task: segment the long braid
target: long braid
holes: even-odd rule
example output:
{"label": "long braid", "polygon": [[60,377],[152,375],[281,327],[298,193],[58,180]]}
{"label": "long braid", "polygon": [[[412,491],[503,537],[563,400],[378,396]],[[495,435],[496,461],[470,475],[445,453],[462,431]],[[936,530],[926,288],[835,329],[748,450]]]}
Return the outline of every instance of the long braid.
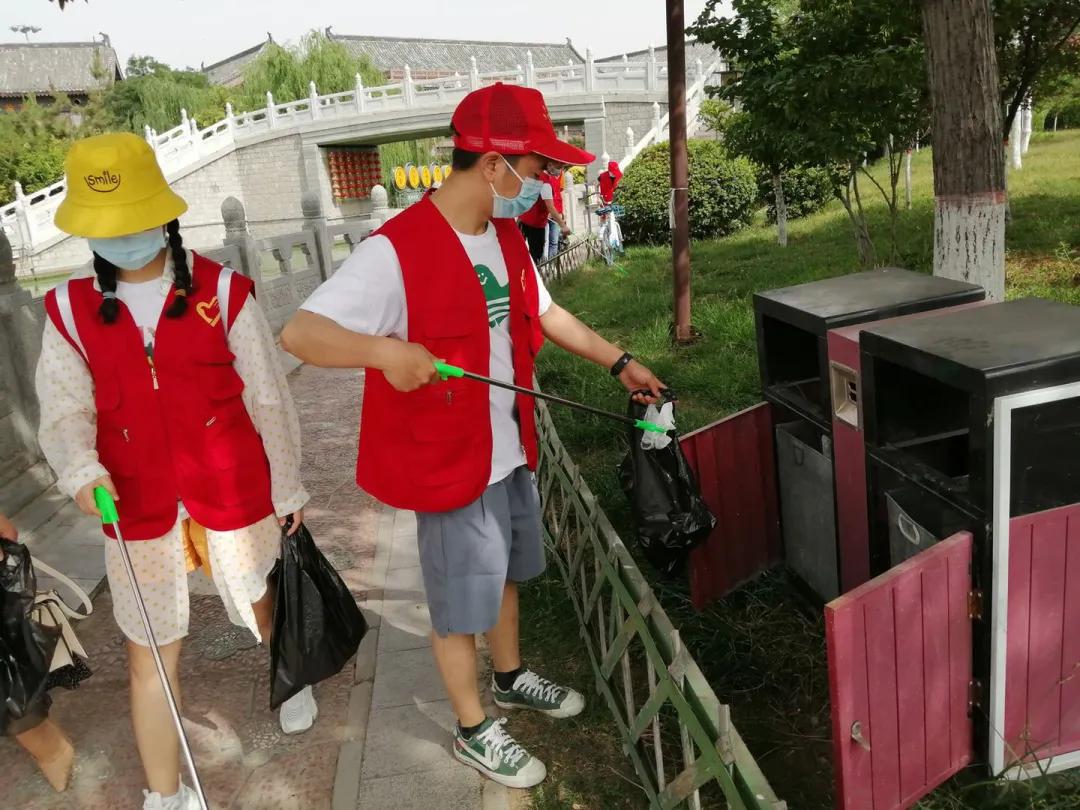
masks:
{"label": "long braid", "polygon": [[117,319],[119,312],[119,304],[115,296],[117,285],[118,270],[112,263],[95,253],[93,257],[93,265],[101,292],[113,294],[104,298],[99,308],[99,313],[106,324],[113,324]]}
{"label": "long braid", "polygon": [[179,228],[179,221],[175,219],[167,223],[166,230],[173,261],[174,283],[177,293],[173,303],[165,315],[170,318],[178,318],[186,312],[188,305],[188,297],[192,290],[192,278],[191,273]]}

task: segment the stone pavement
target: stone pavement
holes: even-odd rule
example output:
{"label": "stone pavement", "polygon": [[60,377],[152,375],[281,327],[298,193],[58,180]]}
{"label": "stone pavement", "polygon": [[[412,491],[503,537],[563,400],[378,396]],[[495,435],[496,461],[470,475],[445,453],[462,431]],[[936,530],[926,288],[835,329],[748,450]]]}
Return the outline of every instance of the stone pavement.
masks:
{"label": "stone pavement", "polygon": [[[491,810],[509,810],[512,791],[482,778],[477,772],[458,763],[450,754],[451,734],[455,720],[432,657],[429,642],[430,622],[425,601],[417,551],[415,517],[410,513],[387,509],[383,515],[372,579],[383,586],[370,592],[367,605],[374,638],[374,681],[363,694],[370,707],[365,738],[344,749],[339,764],[339,777],[347,767],[354,776],[335,793],[335,810],[357,807],[361,810],[455,808]],[[496,711],[485,688],[489,714]],[[480,683],[491,679],[486,665]]]}
{"label": "stone pavement", "polygon": [[[302,368],[289,375],[304,432],[304,480],[312,497],[306,519],[318,543],[363,606],[372,626],[354,663],[315,689],[321,715],[313,731],[286,738],[268,707],[269,679],[268,655],[245,629],[232,627],[210,583],[197,574],[191,578],[191,632],[181,659],[185,723],[213,810],[360,810],[452,808],[502,810],[511,806],[510,792],[454,761],[450,753],[452,718],[428,645],[429,624],[419,573],[413,516],[385,508],[357,489],[353,479],[362,381],[355,372]],[[60,502],[54,489],[17,515],[34,552],[96,593],[94,615],[76,626],[95,674],[75,691],[54,690],[52,715],[73,740],[78,754],[71,784],[65,794],[53,794],[28,757],[10,740],[0,738],[0,805],[25,810],[123,810],[140,807],[143,778],[130,727],[124,642],[111,616],[111,595],[98,584],[103,576],[102,539],[94,522]]]}

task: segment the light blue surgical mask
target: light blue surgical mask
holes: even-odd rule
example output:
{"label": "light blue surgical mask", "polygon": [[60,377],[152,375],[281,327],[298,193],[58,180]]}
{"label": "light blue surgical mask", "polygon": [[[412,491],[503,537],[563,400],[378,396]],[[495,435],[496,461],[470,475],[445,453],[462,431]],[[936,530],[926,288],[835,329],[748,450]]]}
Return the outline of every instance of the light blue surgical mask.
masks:
{"label": "light blue surgical mask", "polygon": [[150,263],[166,245],[165,235],[161,227],[157,227],[143,232],[119,237],[107,238],[92,238],[88,240],[89,246],[93,252],[122,270],[138,270]]}
{"label": "light blue surgical mask", "polygon": [[503,197],[495,190],[494,185],[490,183],[494,196],[493,218],[515,218],[527,212],[536,203],[544,183],[536,178],[522,178],[504,156],[504,161],[509,169],[521,182],[520,190],[515,197]]}

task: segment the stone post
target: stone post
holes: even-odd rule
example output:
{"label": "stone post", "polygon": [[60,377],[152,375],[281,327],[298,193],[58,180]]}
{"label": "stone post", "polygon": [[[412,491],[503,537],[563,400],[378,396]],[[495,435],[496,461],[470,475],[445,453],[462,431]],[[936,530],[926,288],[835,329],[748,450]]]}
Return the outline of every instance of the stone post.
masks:
{"label": "stone post", "polygon": [[595,155],[601,156],[586,168],[587,181],[589,185],[595,185],[599,173],[606,164],[605,151],[605,122],[603,118],[585,119],[584,124],[585,149]]}
{"label": "stone post", "polygon": [[273,130],[276,126],[276,118],[274,98],[271,91],[267,91],[266,96],[266,116],[269,128]]}
{"label": "stone post", "polygon": [[480,81],[477,61],[475,56],[470,56],[470,89],[473,90],[479,89],[480,85]]}
{"label": "stone post", "polygon": [[236,122],[233,108],[231,102],[227,102],[225,106],[226,122],[228,130],[233,137],[235,137]]}
{"label": "stone post", "polygon": [[406,64],[404,67],[403,86],[403,90],[405,105],[410,108],[414,106],[415,101],[414,92],[414,85],[411,72],[411,68]]}
{"label": "stone post", "polygon": [[241,267],[236,269],[253,280],[255,284],[257,296],[262,297],[263,283],[260,264],[260,253],[257,242],[251,235],[246,222],[246,213],[243,205],[237,198],[230,196],[225,199],[221,206],[221,212],[226,231],[224,244],[238,246],[241,257]]}
{"label": "stone post", "polygon": [[384,222],[390,217],[388,192],[385,187],[380,184],[377,184],[372,187],[370,194],[370,198],[372,206],[371,218],[380,222]]}
{"label": "stone post", "polygon": [[152,130],[149,124],[144,125],[144,137],[147,142],[151,147],[152,149],[156,147],[155,141]]}
{"label": "stone post", "polygon": [[656,90],[658,79],[657,61],[654,47],[651,43],[648,48],[648,59],[646,79],[646,85],[648,90]]}
{"label": "stone post", "polygon": [[355,102],[358,115],[365,113],[365,103],[364,88],[361,74],[357,73],[355,76]]}
{"label": "stone post", "polygon": [[23,254],[32,256],[35,242],[35,237],[32,224],[30,205],[25,195],[22,185],[19,181],[15,181],[14,188],[16,207],[16,216],[20,231],[19,235],[23,250]]}
{"label": "stone post", "polygon": [[31,294],[17,285],[12,248],[5,233],[0,228],[0,343],[4,348],[0,356],[0,399],[5,391],[12,409],[9,415],[0,414],[0,421],[10,420],[10,430],[5,431],[15,442],[15,448],[8,447],[3,455],[9,455],[10,451],[24,451],[35,461],[42,458],[36,437],[40,413],[34,385],[34,375],[41,347],[42,323]]}
{"label": "stone post", "polygon": [[181,122],[180,126],[185,133],[190,134],[190,123],[188,113],[186,109],[182,108],[180,112],[181,112]]}
{"label": "stone post", "polygon": [[585,91],[590,92],[595,88],[595,66],[591,49],[586,49],[585,77]]}
{"label": "stone post", "polygon": [[303,230],[312,232],[315,240],[317,251],[317,259],[320,276],[323,282],[333,274],[333,244],[328,231],[326,218],[323,212],[322,204],[319,194],[313,191],[305,191],[301,197],[301,206],[304,219]]}
{"label": "stone post", "polygon": [[309,109],[311,117],[314,120],[318,119],[321,113],[319,101],[319,96],[315,82],[311,81],[309,84]]}
{"label": "stone post", "polygon": [[577,213],[577,190],[573,173],[568,170],[564,172],[565,182],[565,187],[563,190],[564,210],[566,213],[566,220],[572,230],[576,232],[578,230]]}
{"label": "stone post", "polygon": [[632,127],[628,127],[625,133],[626,141],[626,149],[624,159],[628,160],[632,157],[635,144],[635,136]]}
{"label": "stone post", "polygon": [[653,102],[653,116],[652,123],[654,135],[651,143],[656,143],[662,140],[660,106],[658,102]]}
{"label": "stone post", "polygon": [[530,87],[536,87],[536,82],[534,58],[530,49],[526,54],[525,86]]}
{"label": "stone post", "polygon": [[695,81],[699,81],[703,79],[704,71],[703,61],[699,58],[695,62]]}

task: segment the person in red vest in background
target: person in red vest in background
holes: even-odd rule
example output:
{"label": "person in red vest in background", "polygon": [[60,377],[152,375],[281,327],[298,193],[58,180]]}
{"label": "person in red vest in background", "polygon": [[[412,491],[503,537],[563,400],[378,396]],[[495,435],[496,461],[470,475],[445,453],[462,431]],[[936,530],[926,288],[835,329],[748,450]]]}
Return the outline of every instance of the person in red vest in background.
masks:
{"label": "person in red vest in background", "polygon": [[[300,477],[300,427],[271,329],[255,298],[253,281],[184,248],[178,222],[188,205],[167,185],[151,146],[132,133],[109,133],[75,142],[66,158],[67,194],[54,216],[59,230],[88,240],[93,263],[49,292],[36,385],[41,408],[40,444],[63,489],[85,513],[101,518],[93,493],[102,486],[117,500],[120,527],[168,675],[179,697],[179,657],[189,622],[188,572],[200,567],[211,576],[232,621],[268,644],[272,625],[274,593],[267,581],[280,554],[281,528],[290,516],[298,529],[308,497]],[[104,551],[115,620],[127,639],[132,723],[149,790],[144,790],[144,810],[198,810],[198,795],[179,780],[180,745],[112,526]],[[286,734],[310,729],[318,711],[310,686],[281,706],[280,723]]]}
{"label": "person in red vest in background", "polygon": [[[561,165],[553,161],[548,163],[538,178],[541,182],[538,199],[529,209],[518,218],[519,227],[528,245],[529,252],[535,263],[539,263],[545,256],[545,250],[550,240],[549,233],[549,223],[554,222],[559,232],[566,236],[571,232],[562,215],[561,181],[557,175],[561,175]],[[558,238],[556,235],[555,246],[557,251]],[[555,253],[549,250],[547,256]]]}
{"label": "person in red vest in background", "polygon": [[571,228],[564,218],[563,178],[566,165],[550,162],[541,177],[550,187],[552,200],[548,201],[542,192],[541,197],[547,204],[548,215],[547,226],[547,250],[544,258],[551,258],[557,254],[561,237],[570,236]]}
{"label": "person in red vest in background", "polygon": [[615,192],[622,178],[622,173],[618,163],[613,160],[608,163],[606,171],[600,173],[598,179],[599,194],[605,205],[609,205],[613,202]]}
{"label": "person in red vest in background", "polygon": [[[653,373],[552,302],[513,218],[533,207],[545,164],[589,164],[594,156],[557,139],[542,95],[534,89],[497,83],[466,95],[453,114],[453,172],[440,189],[388,220],[378,232],[362,242],[333,277],[316,290],[282,332],[283,347],[304,361],[322,367],[366,368],[356,481],[363,489],[390,506],[416,512],[420,564],[431,621],[433,654],[455,713],[453,756],[495,781],[511,787],[528,788],[544,780],[547,768],[509,735],[504,720],[486,716],[477,682],[476,634],[486,632],[493,664],[492,692],[498,707],[530,709],[561,719],[581,713],[585,698],[577,691],[530,669],[520,658],[518,584],[539,575],[545,568],[539,497],[533,477],[539,454],[533,399],[462,378],[441,382],[434,365],[437,359],[501,381],[532,387],[536,355],[545,338],[609,372],[643,402],[655,402],[663,386]],[[550,626],[548,633],[567,634],[571,628]]]}

